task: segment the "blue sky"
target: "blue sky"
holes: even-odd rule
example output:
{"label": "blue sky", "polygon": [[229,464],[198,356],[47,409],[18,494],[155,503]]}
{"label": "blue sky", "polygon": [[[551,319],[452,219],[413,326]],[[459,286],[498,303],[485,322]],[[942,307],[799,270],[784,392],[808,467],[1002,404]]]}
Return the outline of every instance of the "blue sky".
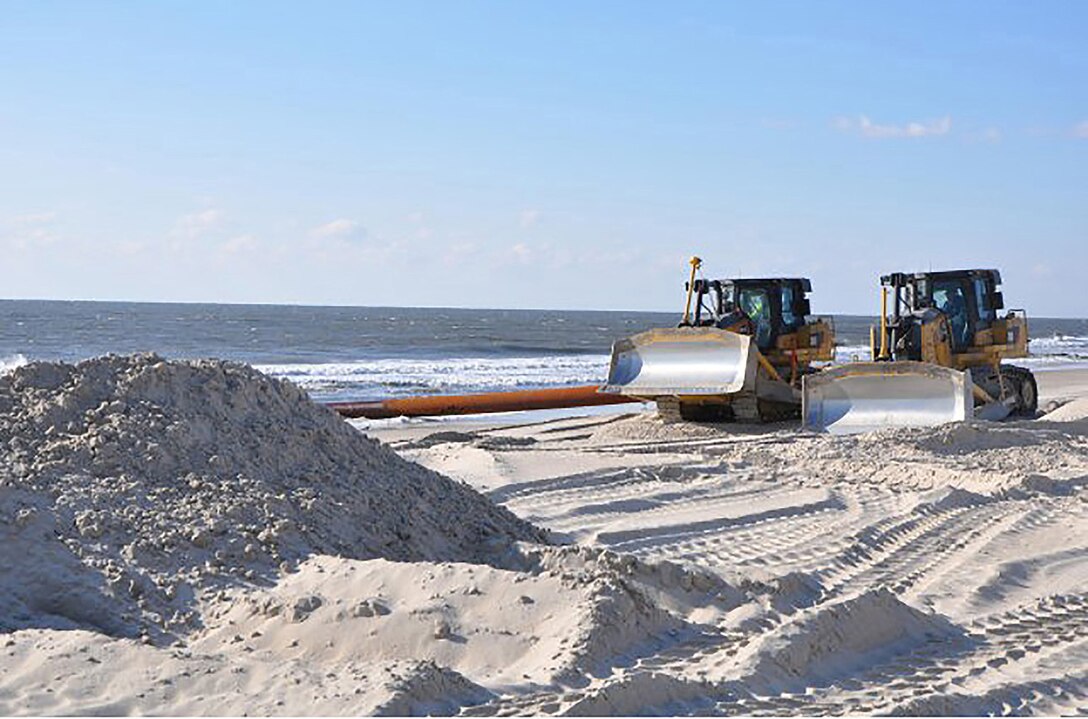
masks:
{"label": "blue sky", "polygon": [[1088,316],[1088,84],[1088,3],[381,2],[6,2],[0,22],[0,247],[5,271],[2,297],[673,310],[681,304],[686,257],[702,255],[708,275],[806,275],[813,279],[817,312],[873,312],[876,277],[886,271],[985,265],[1002,268],[1007,302],[1043,316]]}

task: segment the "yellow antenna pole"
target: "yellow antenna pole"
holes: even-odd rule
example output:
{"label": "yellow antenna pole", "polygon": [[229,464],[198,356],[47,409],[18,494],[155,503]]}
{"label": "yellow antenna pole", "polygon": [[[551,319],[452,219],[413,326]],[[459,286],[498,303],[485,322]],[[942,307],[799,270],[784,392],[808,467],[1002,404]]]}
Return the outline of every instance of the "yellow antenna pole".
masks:
{"label": "yellow antenna pole", "polygon": [[692,256],[689,261],[691,267],[686,299],[686,303],[683,318],[683,324],[688,324],[690,321],[692,297],[693,299],[694,284],[696,272],[701,266],[702,260],[696,256]]}
{"label": "yellow antenna pole", "polygon": [[887,334],[887,287],[881,286],[881,315],[880,320],[881,324],[880,347],[879,359],[888,359]]}

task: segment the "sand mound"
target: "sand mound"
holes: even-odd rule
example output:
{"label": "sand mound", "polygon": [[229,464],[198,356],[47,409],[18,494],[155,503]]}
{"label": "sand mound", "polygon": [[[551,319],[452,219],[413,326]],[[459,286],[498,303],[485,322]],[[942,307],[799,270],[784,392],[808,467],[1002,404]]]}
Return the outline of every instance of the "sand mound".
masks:
{"label": "sand mound", "polygon": [[1060,424],[966,422],[927,428],[895,428],[848,436],[821,435],[787,430],[758,441],[723,444],[705,450],[704,454],[784,473],[818,478],[822,481],[857,482],[900,490],[925,490],[949,486],[990,494],[1018,487],[1031,475],[1053,475],[1058,468],[1065,479],[1088,472],[1088,439]]}
{"label": "sand mound", "polygon": [[599,443],[654,442],[671,441],[680,441],[718,437],[733,432],[743,432],[751,429],[742,425],[730,424],[723,424],[667,422],[654,413],[641,412],[604,424],[592,431],[592,442]]}
{"label": "sand mound", "polygon": [[794,690],[823,685],[857,673],[928,642],[949,640],[962,635],[963,631],[939,615],[926,614],[903,603],[890,591],[878,588],[832,604],[825,604],[803,612],[779,628],[759,638],[740,658],[741,675],[750,690]]}
{"label": "sand mound", "polygon": [[307,664],[296,660],[239,651],[225,656],[149,646],[130,640],[114,640],[99,634],[81,631],[24,630],[8,635],[3,645],[9,658],[5,672],[0,672],[0,715],[235,715],[298,715],[408,716],[456,714],[462,707],[487,702],[494,694],[452,670],[428,661],[405,660],[395,661],[374,660],[341,662],[334,667]]}
{"label": "sand mound", "polygon": [[0,535],[14,560],[0,565],[0,630],[39,626],[87,626],[114,634],[156,636],[187,631],[200,621],[193,608],[200,595],[238,583],[271,581],[282,566],[315,554],[406,560],[493,562],[516,540],[543,541],[544,534],[469,488],[403,459],[359,433],[289,383],[267,377],[244,365],[215,361],[166,362],[153,355],[103,357],[78,364],[30,363],[0,378]]}
{"label": "sand mound", "polygon": [[596,687],[563,708],[563,716],[696,716],[713,715],[716,701],[731,696],[704,681],[677,677],[661,672],[644,672],[621,676],[606,686]]}
{"label": "sand mound", "polygon": [[[326,556],[310,557],[271,587],[254,587],[205,603],[205,628],[187,635],[184,647],[160,647],[84,631],[21,630],[6,635],[10,671],[0,671],[0,713],[63,713],[72,707],[114,714],[136,713],[187,714],[256,712],[262,714],[448,714],[479,703],[501,702],[500,694],[511,687],[541,691],[588,687],[645,658],[711,632],[713,624],[694,623],[688,615],[726,612],[745,600],[745,595],[713,575],[590,548],[520,545],[521,563],[516,571],[479,564],[356,560]],[[47,692],[61,675],[70,677],[64,685],[74,704]],[[685,684],[676,688],[676,699],[702,689]],[[119,677],[115,666],[142,668]],[[637,679],[633,689],[644,692],[644,681]],[[641,694],[643,702],[662,697]]]}
{"label": "sand mound", "polygon": [[1061,405],[1041,418],[1042,421],[1059,422],[1075,422],[1088,420],[1088,397],[1083,397]]}
{"label": "sand mound", "polygon": [[593,547],[571,547],[555,548],[523,546],[524,569],[532,573],[556,577],[585,596],[585,614],[572,641],[572,670],[562,676],[568,680],[581,673],[607,677],[615,665],[661,645],[664,637],[673,642],[700,632],[699,624],[715,624],[731,610],[749,600],[748,591],[739,589],[711,572],[667,561],[645,562],[629,554],[621,554]]}
{"label": "sand mound", "polygon": [[372,711],[361,712],[375,716],[451,716],[459,713],[462,707],[483,703],[495,696],[491,692],[470,681],[456,672],[431,662],[406,662],[407,671],[390,671],[391,676],[385,688],[391,695],[388,699],[378,702]]}
{"label": "sand mound", "polygon": [[258,655],[290,655],[315,666],[372,660],[397,661],[416,659],[432,661],[489,686],[508,686],[527,681],[540,687],[558,684],[581,686],[595,677],[608,677],[618,663],[623,665],[701,630],[684,619],[693,603],[714,604],[722,613],[744,599],[717,579],[721,590],[674,587],[663,592],[657,567],[626,562],[620,555],[576,548],[532,548],[525,554],[534,571],[527,573],[471,564],[393,563],[383,560],[358,561],[329,557],[313,557],[271,589],[259,589],[213,613],[206,629],[193,637],[190,648],[199,653],[224,654],[241,649]]}

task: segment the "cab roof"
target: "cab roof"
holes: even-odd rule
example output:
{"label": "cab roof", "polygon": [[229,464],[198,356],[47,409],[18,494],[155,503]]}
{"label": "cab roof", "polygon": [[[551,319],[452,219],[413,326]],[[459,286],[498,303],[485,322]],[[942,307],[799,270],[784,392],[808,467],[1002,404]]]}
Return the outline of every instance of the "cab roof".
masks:
{"label": "cab roof", "polygon": [[881,276],[881,283],[885,285],[893,284],[893,280],[898,276],[902,280],[949,279],[960,279],[991,278],[995,284],[1002,284],[1001,275],[997,269],[963,269],[959,270],[932,271],[909,273],[897,273]]}
{"label": "cab roof", "polygon": [[772,278],[732,278],[715,280],[723,285],[727,285],[755,287],[778,286],[790,284],[800,284],[803,292],[811,292],[811,281],[807,278],[791,277],[793,278],[779,277]]}

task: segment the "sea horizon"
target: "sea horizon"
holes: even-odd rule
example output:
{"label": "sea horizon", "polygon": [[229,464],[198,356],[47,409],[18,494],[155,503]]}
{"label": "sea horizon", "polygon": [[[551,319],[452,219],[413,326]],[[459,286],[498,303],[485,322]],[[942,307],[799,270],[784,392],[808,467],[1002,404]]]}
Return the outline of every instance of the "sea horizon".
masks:
{"label": "sea horizon", "polygon": [[[92,299],[15,298],[0,298],[0,303],[46,303],[69,304],[136,305],[168,305],[246,307],[287,307],[308,308],[394,310],[400,309],[417,310],[551,312],[576,313],[611,313],[670,314],[682,315],[682,309],[651,309],[571,308],[537,307],[491,307],[464,305],[433,305],[347,304],[275,301],[232,302],[227,301]],[[828,311],[819,311],[809,316],[818,317],[867,318],[874,321],[879,317],[876,313]],[[1029,319],[1061,321],[1088,321],[1088,317],[1039,315],[1028,314]]]}
{"label": "sea horizon", "polygon": [[[612,342],[649,328],[675,326],[681,312],[597,310],[559,310],[149,302],[65,300],[0,300],[0,370],[39,360],[72,362],[106,354],[153,352],[170,359],[220,358],[248,363],[269,374],[293,380],[318,400],[359,400],[422,394],[449,394],[600,383],[605,379]],[[1029,318],[1032,357],[1016,361],[1038,370],[1088,366],[1088,319]],[[836,328],[837,360],[843,362],[868,358],[868,329],[875,319],[872,315],[816,314],[831,318]]]}

